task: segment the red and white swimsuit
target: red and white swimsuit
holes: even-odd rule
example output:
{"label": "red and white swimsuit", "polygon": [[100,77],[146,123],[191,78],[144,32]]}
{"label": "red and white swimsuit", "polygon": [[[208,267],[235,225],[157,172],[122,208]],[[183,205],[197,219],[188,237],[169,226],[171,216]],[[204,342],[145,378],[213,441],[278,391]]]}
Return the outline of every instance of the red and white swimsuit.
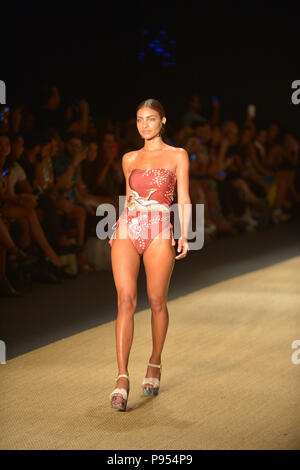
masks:
{"label": "red and white swimsuit", "polygon": [[[173,200],[176,181],[176,176],[174,172],[170,170],[162,168],[148,170],[138,169],[132,170],[129,177],[129,184],[132,190],[129,196],[129,200],[125,206],[124,209],[117,222],[113,225],[114,231],[109,241],[110,246],[112,246],[112,240],[116,238],[116,229],[120,225],[119,235],[120,234],[122,225],[126,225],[121,237],[126,237],[127,231],[139,254],[142,255],[155,237],[163,231],[168,233],[172,240],[172,247],[175,243],[173,232],[173,226],[170,222],[170,212],[169,207]],[[167,238],[166,234],[163,238]]]}

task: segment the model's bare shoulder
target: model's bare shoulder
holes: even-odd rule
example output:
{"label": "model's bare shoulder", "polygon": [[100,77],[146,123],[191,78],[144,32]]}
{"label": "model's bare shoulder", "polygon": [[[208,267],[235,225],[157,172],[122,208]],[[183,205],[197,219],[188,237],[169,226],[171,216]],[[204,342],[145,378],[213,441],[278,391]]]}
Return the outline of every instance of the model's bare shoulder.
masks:
{"label": "model's bare shoulder", "polygon": [[122,161],[122,165],[124,174],[127,175],[130,171],[130,169],[137,155],[137,151],[130,151],[123,154]]}
{"label": "model's bare shoulder", "polygon": [[188,167],[189,163],[189,157],[187,152],[184,148],[176,147],[172,147],[173,150],[172,150],[176,164],[177,169],[181,167],[187,165]]}

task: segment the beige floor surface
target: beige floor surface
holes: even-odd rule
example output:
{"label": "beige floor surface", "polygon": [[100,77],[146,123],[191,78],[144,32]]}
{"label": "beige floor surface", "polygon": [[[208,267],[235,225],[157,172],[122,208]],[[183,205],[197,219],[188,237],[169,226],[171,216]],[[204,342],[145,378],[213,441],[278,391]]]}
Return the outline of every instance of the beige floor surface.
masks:
{"label": "beige floor surface", "polygon": [[204,449],[300,449],[300,365],[292,362],[292,341],[300,339],[299,317],[300,309],[299,277],[300,256],[269,267],[221,282],[168,302],[170,323],[162,359],[163,366],[160,395],[149,399],[141,394],[141,385],[151,350],[150,309],[136,313],[134,338],[129,363],[131,386],[127,412],[116,412],[110,408],[109,395],[114,388],[117,369],[115,350],[115,322],[111,322],[64,339],[8,361],[0,366],[0,385],[1,389],[0,416],[1,430],[0,449],[177,449],[181,450]]}

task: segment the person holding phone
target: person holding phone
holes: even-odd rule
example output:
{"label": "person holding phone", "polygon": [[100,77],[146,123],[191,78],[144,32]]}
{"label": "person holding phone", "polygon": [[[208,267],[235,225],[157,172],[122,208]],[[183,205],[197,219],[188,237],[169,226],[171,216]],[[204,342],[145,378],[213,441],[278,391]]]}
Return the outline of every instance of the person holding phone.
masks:
{"label": "person holding phone", "polygon": [[37,196],[28,193],[16,194],[12,194],[10,188],[10,170],[11,166],[8,159],[11,149],[10,140],[8,134],[0,134],[0,173],[1,177],[0,194],[1,211],[3,216],[10,221],[19,221],[26,231],[23,232],[21,238],[25,249],[29,247],[31,242],[31,235],[40,247],[53,269],[53,272],[60,276],[63,274],[64,270],[63,264],[58,256],[49,243],[42,228],[35,209],[37,205]]}
{"label": "person holding phone", "polygon": [[81,272],[89,272],[94,271],[94,268],[88,264],[84,251],[84,247],[86,232],[86,221],[88,210],[84,203],[79,200],[77,195],[80,190],[80,168],[81,162],[85,160],[87,156],[87,149],[82,140],[81,135],[70,133],[67,138],[65,147],[66,151],[54,156],[53,159],[54,185],[58,192],[58,196],[56,200],[56,207],[65,213],[66,217],[75,223],[77,229],[76,242],[80,250],[77,254],[78,265]]}

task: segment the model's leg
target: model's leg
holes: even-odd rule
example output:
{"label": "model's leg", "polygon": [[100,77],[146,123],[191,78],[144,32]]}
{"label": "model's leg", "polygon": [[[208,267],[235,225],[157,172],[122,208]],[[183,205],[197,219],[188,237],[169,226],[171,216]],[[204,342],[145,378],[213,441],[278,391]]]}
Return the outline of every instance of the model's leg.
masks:
{"label": "model's leg", "polygon": [[[112,241],[111,254],[112,267],[113,275],[118,297],[118,313],[116,321],[116,346],[118,367],[119,371],[118,374],[128,374],[128,365],[129,355],[132,343],[134,331],[134,314],[137,303],[137,281],[140,265],[140,256],[135,247],[130,237],[123,239],[117,238]],[[128,389],[128,380],[122,376],[117,382],[116,387]],[[118,237],[119,231],[119,226],[116,231],[116,237]]]}
{"label": "model's leg", "polygon": [[[175,262],[175,251],[172,245],[170,238],[160,239],[159,236],[154,238],[144,253],[143,258],[147,280],[147,292],[152,313],[151,323],[152,325],[152,335],[153,347],[151,356],[149,362],[156,364],[161,364],[161,356],[167,332],[169,321],[169,316],[167,306],[167,302],[168,290],[172,272]],[[155,377],[159,378],[160,374],[160,369],[154,367],[148,366],[146,377]],[[150,384],[145,384],[144,387],[154,387]]]}

